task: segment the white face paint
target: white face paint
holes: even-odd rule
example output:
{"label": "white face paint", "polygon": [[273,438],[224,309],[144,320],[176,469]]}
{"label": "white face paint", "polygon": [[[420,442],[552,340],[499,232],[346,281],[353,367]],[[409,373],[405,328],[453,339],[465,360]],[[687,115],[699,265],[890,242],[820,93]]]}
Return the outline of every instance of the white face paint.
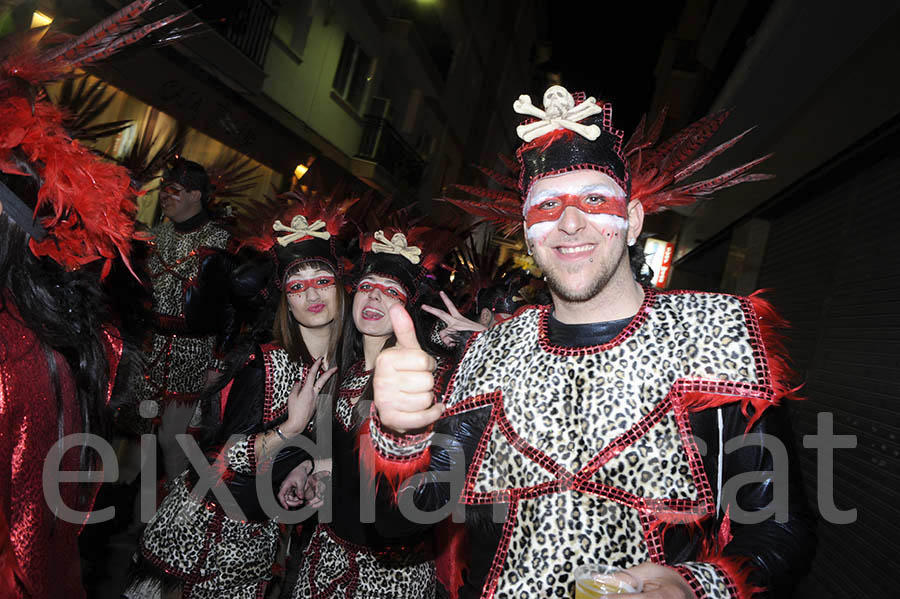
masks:
{"label": "white face paint", "polygon": [[530,207],[525,216],[528,239],[536,263],[543,271],[554,297],[570,302],[580,302],[595,296],[609,281],[614,274],[629,267],[626,240],[631,230],[626,194],[614,179],[605,173],[591,169],[580,169],[570,172],[538,180],[532,188],[534,196],[528,203]]}
{"label": "white face paint", "polygon": [[[620,217],[607,214],[585,214],[585,218],[598,229],[609,228],[614,228],[623,231],[628,228],[628,224],[626,220]],[[558,219],[555,221],[540,222],[527,229],[526,236],[529,240],[542,239],[546,237],[551,231],[557,227]]]}
{"label": "white face paint", "polygon": [[542,239],[556,227],[567,207],[572,206],[580,210],[591,224],[598,228],[613,228],[617,230],[626,230],[628,225],[625,215],[627,209],[623,191],[611,178],[608,183],[594,183],[573,189],[566,189],[555,186],[542,189],[530,195],[526,201],[523,210],[526,221],[526,235],[529,240]]}
{"label": "white face paint", "polygon": [[613,181],[611,181],[612,185],[604,183],[585,185],[574,191],[555,187],[545,188],[536,193],[530,193],[523,206],[523,216],[526,216],[530,208],[539,204],[546,200],[556,198],[568,194],[572,194],[584,196],[593,194],[608,197],[624,197],[624,191]]}

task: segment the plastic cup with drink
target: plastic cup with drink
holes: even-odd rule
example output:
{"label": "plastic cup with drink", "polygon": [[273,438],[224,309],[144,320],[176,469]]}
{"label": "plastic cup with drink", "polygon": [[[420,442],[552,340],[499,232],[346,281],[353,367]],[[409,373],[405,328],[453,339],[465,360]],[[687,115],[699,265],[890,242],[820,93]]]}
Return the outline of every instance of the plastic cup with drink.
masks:
{"label": "plastic cup with drink", "polygon": [[594,564],[579,565],[574,571],[575,581],[575,599],[595,599],[609,595],[629,593],[639,593],[643,590],[641,581],[622,569],[604,564]]}

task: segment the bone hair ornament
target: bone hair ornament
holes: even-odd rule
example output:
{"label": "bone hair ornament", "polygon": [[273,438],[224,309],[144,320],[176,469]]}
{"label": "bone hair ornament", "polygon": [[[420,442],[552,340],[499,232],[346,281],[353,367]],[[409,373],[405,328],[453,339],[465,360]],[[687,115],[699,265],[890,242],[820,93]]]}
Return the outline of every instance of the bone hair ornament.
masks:
{"label": "bone hair ornament", "polygon": [[514,102],[513,106],[516,113],[536,117],[541,120],[535,122],[519,125],[516,129],[518,135],[523,141],[528,142],[560,128],[568,129],[592,141],[598,138],[602,130],[596,125],[584,125],[578,122],[585,118],[601,113],[603,109],[596,103],[596,99],[592,96],[576,106],[574,102],[574,98],[564,87],[556,85],[547,89],[543,98],[544,111],[534,106],[529,95],[523,94]]}
{"label": "bone hair ornament", "polygon": [[307,237],[312,237],[327,240],[332,236],[326,229],[326,223],[321,220],[316,220],[311,225],[303,215],[297,215],[293,217],[289,226],[284,225],[280,220],[276,220],[272,226],[273,231],[288,232],[288,235],[278,236],[277,241],[283,248],[289,244]]}
{"label": "bone hair ornament", "polygon": [[400,255],[408,260],[413,264],[419,264],[422,251],[418,246],[409,246],[406,237],[403,233],[395,233],[389,241],[385,235],[383,230],[379,230],[374,234],[375,242],[373,242],[371,248],[373,252],[378,253],[395,254]]}

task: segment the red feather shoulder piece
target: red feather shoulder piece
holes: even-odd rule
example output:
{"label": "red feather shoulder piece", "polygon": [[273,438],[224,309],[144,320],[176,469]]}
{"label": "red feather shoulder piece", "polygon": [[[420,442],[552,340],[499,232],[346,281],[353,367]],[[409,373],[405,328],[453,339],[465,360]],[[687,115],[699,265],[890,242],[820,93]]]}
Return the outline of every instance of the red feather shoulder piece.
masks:
{"label": "red feather shoulder piece", "polygon": [[49,103],[39,102],[32,108],[26,98],[12,97],[0,104],[0,170],[8,174],[23,175],[36,174],[42,182],[34,209],[35,217],[48,233],[42,240],[30,240],[31,251],[37,256],[47,256],[68,269],[76,269],[96,260],[105,260],[104,273],[108,272],[112,260],[121,255],[127,265],[133,231],[136,191],[132,188],[129,174],[123,167],[103,160],[69,136],[64,129],[62,112]]}

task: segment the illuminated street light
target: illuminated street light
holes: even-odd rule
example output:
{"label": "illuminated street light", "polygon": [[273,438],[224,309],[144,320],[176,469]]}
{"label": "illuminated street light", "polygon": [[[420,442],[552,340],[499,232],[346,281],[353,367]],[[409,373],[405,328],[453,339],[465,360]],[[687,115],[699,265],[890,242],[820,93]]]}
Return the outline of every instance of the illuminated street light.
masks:
{"label": "illuminated street light", "polygon": [[53,17],[47,15],[39,11],[35,11],[32,17],[31,28],[35,28],[47,26],[53,22]]}

